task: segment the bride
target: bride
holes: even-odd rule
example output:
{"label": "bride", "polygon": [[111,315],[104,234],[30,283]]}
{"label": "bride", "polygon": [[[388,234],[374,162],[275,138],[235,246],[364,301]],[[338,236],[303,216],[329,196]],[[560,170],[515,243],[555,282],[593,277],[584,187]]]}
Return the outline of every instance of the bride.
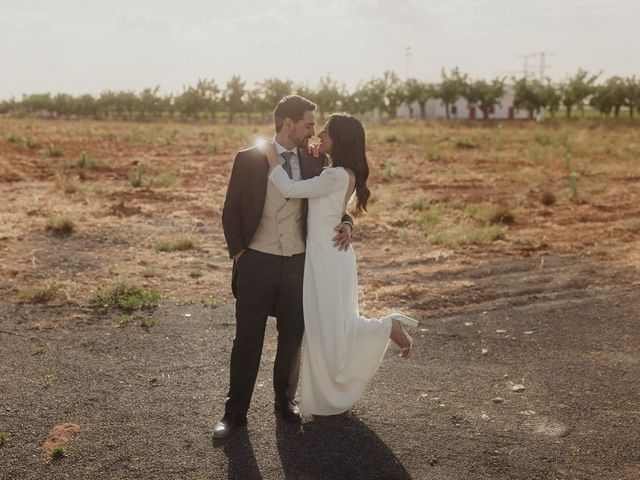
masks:
{"label": "bride", "polygon": [[350,247],[344,252],[333,247],[334,226],[339,223],[351,198],[355,195],[357,211],[365,211],[370,194],[366,184],[369,172],[365,149],[365,132],[362,123],[355,117],[345,114],[333,114],[319,134],[320,144],[312,147],[315,152],[330,155],[332,165],[325,169],[320,176],[307,180],[293,181],[281,165],[273,143],[267,143],[262,148],[267,155],[270,168],[269,178],[285,198],[308,198],[307,236],[303,288],[303,300],[305,331],[303,342],[300,407],[302,411],[317,415],[333,415],[345,412],[360,398],[382,360],[390,339],[400,347],[402,358],[410,358],[414,342],[404,329],[403,325],[417,326],[419,322],[396,312],[381,318],[366,318],[358,312],[358,286],[355,251]]}

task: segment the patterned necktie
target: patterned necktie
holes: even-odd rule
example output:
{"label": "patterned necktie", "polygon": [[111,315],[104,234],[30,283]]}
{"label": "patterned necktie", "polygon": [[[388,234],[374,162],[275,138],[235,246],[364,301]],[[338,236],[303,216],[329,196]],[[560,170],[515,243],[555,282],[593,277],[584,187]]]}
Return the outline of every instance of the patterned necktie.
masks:
{"label": "patterned necktie", "polygon": [[291,180],[292,178],[292,170],[290,162],[291,157],[295,154],[294,153],[289,151],[285,151],[280,154],[284,159],[284,161],[283,168],[288,175]]}

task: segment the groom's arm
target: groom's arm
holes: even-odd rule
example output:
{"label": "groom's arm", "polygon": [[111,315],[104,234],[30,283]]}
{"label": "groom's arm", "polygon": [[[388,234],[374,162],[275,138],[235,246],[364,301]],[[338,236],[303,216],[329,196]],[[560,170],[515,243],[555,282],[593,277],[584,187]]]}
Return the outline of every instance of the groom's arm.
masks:
{"label": "groom's arm", "polygon": [[353,219],[350,215],[346,214],[342,217],[342,224],[346,224],[351,227],[351,234],[355,228],[354,220]]}
{"label": "groom's arm", "polygon": [[349,215],[345,214],[342,218],[342,222],[334,228],[337,233],[333,238],[333,245],[340,250],[347,250],[351,242],[351,238],[354,230],[353,219]]}
{"label": "groom's arm", "polygon": [[241,209],[242,197],[243,176],[242,161],[239,159],[241,152],[236,155],[229,180],[222,212],[222,219],[223,229],[229,253],[232,259],[244,249],[244,240],[242,214],[242,207]]}

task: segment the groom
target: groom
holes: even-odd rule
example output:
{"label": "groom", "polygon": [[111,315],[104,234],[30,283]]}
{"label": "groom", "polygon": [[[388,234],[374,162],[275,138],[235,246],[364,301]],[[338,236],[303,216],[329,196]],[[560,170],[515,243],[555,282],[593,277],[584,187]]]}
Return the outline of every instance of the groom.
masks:
{"label": "groom", "polygon": [[[268,180],[268,160],[255,146],[236,153],[222,213],[223,228],[229,252],[233,261],[232,290],[236,299],[236,335],[233,342],[230,364],[230,386],[225,404],[225,413],[221,421],[215,425],[213,435],[215,439],[227,438],[237,427],[247,424],[246,417],[260,364],[267,317],[272,314],[277,320],[278,342],[273,374],[273,383],[275,394],[274,410],[283,420],[291,422],[301,421],[297,405],[293,402],[298,382],[300,350],[304,328],[302,294],[305,251],[307,199],[285,199]],[[282,165],[293,180],[307,179],[319,175],[326,162],[326,157],[316,158],[307,153],[308,140],[314,135],[316,105],[303,97],[292,95],[279,100],[274,112],[276,132],[274,142]],[[346,214],[334,240],[336,248],[346,249],[349,245],[353,222]]]}

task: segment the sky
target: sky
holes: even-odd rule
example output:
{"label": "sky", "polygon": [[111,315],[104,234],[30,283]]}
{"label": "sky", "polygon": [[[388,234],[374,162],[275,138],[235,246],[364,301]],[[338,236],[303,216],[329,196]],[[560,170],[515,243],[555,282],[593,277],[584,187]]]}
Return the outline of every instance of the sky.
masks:
{"label": "sky", "polygon": [[497,76],[522,76],[526,65],[530,72],[540,73],[540,53],[544,53],[544,74],[558,81],[582,68],[594,73],[602,72],[602,77],[640,75],[640,0],[274,0],[106,0],[0,0],[0,100],[32,93],[98,94],[104,90],[138,90],[159,85],[162,93],[178,93],[201,78],[214,79],[222,89],[233,75],[238,75],[251,87],[263,79],[276,77],[315,87],[320,77],[328,75],[352,91],[359,83],[393,69],[402,79],[410,77],[429,82],[438,82],[442,68],[458,67],[473,79],[491,79]]}

